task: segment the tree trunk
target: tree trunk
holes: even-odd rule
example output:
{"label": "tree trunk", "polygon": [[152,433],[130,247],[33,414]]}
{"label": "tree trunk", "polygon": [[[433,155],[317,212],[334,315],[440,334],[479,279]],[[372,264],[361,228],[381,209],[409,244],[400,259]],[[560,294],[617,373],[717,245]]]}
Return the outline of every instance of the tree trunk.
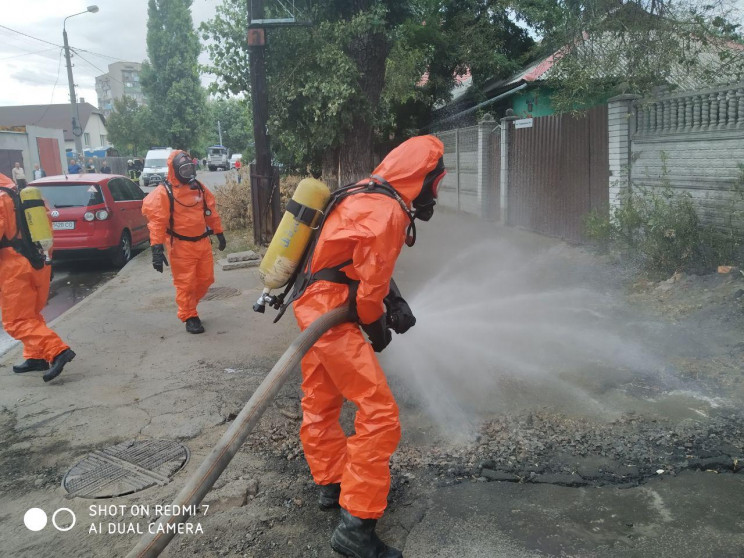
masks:
{"label": "tree trunk", "polygon": [[[359,101],[363,108],[355,113],[351,129],[346,135],[340,147],[339,164],[340,168],[339,175],[340,185],[359,180],[369,175],[373,169],[373,137],[372,120],[377,110],[384,85],[386,60],[391,48],[383,33],[374,33],[370,31],[357,36],[348,46],[347,53],[354,61],[359,71],[359,87],[360,97]],[[365,9],[372,5],[369,0],[356,0],[354,8]]]}
{"label": "tree trunk", "polygon": [[330,148],[324,152],[322,163],[322,179],[324,182],[332,191],[338,188],[339,184],[338,170],[339,154],[339,150],[336,148]]}

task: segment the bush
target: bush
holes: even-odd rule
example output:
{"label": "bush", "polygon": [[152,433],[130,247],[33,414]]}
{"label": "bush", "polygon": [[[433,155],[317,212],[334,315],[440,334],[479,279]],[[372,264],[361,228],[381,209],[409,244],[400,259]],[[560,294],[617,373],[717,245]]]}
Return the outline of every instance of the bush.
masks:
{"label": "bush", "polygon": [[232,173],[226,173],[226,180],[225,185],[219,187],[214,191],[217,208],[221,218],[223,226],[226,230],[235,230],[252,228],[252,213],[251,192],[250,179],[241,168],[241,182],[238,184],[236,176]]}
{"label": "bush", "polygon": [[[735,186],[734,201],[725,220],[725,226],[721,228],[701,224],[691,195],[674,191],[664,173],[662,185],[654,188],[634,185],[623,194],[620,205],[612,210],[610,214],[593,211],[585,216],[584,223],[587,239],[602,251],[618,250],[625,259],[638,264],[652,274],[667,275],[680,271],[699,273],[709,272],[724,264],[744,265],[744,255],[742,251],[744,233],[741,216],[742,185],[744,185],[744,165],[741,171],[741,177]],[[665,160],[662,156],[665,170]]]}
{"label": "bush", "polygon": [[[215,197],[218,211],[222,219],[223,227],[227,230],[234,231],[253,228],[252,216],[251,188],[249,172],[245,166],[241,171],[241,183],[237,182],[236,176],[232,173],[227,174],[225,185],[215,189]],[[301,178],[297,176],[281,176],[280,181],[281,209],[285,210],[287,200],[292,196]]]}

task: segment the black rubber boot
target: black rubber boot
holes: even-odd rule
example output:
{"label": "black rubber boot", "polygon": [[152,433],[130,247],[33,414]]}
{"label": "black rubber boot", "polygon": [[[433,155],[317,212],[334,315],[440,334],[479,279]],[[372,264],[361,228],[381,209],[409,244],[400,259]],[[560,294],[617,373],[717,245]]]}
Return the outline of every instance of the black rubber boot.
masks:
{"label": "black rubber boot", "polygon": [[60,375],[65,365],[76,357],[76,353],[70,349],[66,349],[55,357],[49,370],[43,377],[44,382],[48,382]]}
{"label": "black rubber boot", "polygon": [[331,510],[339,507],[339,499],[341,488],[340,483],[332,483],[334,484],[323,485],[319,485],[319,494],[318,503],[321,510]]}
{"label": "black rubber boot", "polygon": [[355,558],[402,558],[402,553],[398,550],[388,546],[380,540],[375,531],[377,520],[373,519],[362,519],[354,516],[342,508],[341,513],[341,521],[331,537],[331,547],[337,552],[345,556]]}
{"label": "black rubber boot", "polygon": [[49,369],[49,364],[46,360],[42,359],[27,359],[22,363],[18,365],[13,365],[13,372],[18,373],[23,373],[33,371],[44,371]]}
{"label": "black rubber boot", "polygon": [[205,331],[199,317],[195,317],[189,318],[186,321],[186,331],[192,334],[199,334]]}

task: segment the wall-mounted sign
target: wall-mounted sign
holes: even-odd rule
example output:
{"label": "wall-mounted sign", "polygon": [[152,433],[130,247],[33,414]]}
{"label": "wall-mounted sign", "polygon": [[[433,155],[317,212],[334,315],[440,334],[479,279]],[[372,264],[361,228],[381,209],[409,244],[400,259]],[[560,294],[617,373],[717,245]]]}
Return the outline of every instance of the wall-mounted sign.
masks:
{"label": "wall-mounted sign", "polygon": [[524,119],[514,120],[515,129],[525,128],[529,128],[533,127],[533,119],[531,118],[526,118]]}

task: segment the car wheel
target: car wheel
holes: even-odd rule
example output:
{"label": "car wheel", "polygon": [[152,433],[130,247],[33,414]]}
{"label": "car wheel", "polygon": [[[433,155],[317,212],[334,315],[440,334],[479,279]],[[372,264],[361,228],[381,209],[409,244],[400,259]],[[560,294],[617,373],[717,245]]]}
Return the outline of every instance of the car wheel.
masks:
{"label": "car wheel", "polygon": [[130,233],[126,230],[122,231],[122,232],[119,244],[114,250],[111,257],[112,264],[116,267],[121,268],[132,258],[132,243]]}

